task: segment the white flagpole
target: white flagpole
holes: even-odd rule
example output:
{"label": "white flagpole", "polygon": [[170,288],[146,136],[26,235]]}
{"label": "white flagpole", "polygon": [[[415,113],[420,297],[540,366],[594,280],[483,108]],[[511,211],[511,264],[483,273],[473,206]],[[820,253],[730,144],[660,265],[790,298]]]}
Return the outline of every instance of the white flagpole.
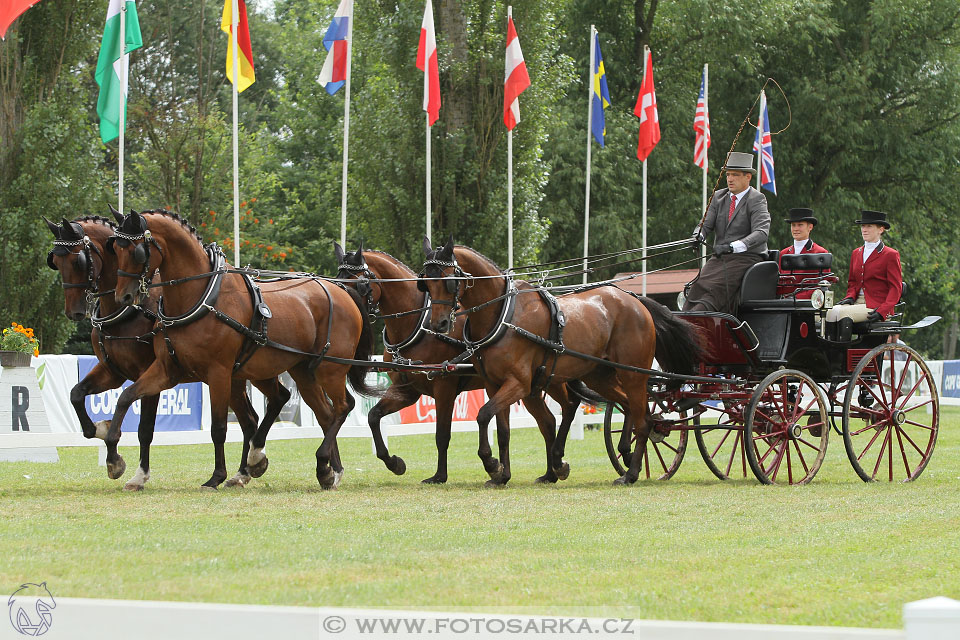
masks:
{"label": "white flagpole", "polygon": [[346,246],[347,197],[348,164],[350,97],[352,50],[352,36],[354,15],[351,7],[350,17],[348,23],[346,76],[344,118],[344,136],[342,182],[341,223],[341,229],[340,240],[341,246]]}
{"label": "white flagpole", "polygon": [[[706,135],[704,141],[704,161],[702,185],[702,200],[701,215],[706,211],[707,203],[708,171],[708,148],[706,144]],[[704,63],[704,117],[705,119],[704,126],[707,127],[709,122],[708,97],[708,65]],[[706,263],[706,245],[701,244],[700,250],[701,254],[701,267]]]}
{"label": "white flagpole", "polygon": [[[512,154],[513,148],[513,138],[512,129],[508,129],[508,134],[508,268],[513,269],[513,178],[512,174],[513,170]],[[512,15],[512,6],[508,6],[507,13],[509,26],[509,21]]]}
{"label": "white flagpole", "polygon": [[589,97],[588,106],[587,141],[586,179],[585,196],[585,212],[583,254],[583,268],[585,272],[583,276],[583,283],[587,284],[587,275],[586,271],[588,266],[589,238],[590,196],[591,170],[591,147],[594,83],[594,78],[596,30],[595,25],[591,25],[590,32],[590,64],[587,84]]}
{"label": "white flagpole", "polygon": [[762,167],[763,130],[763,118],[766,107],[766,102],[765,91],[761,91],[760,109],[757,126],[758,135],[760,142],[757,152],[757,190],[759,191],[761,187]]}
{"label": "white flagpole", "polygon": [[[642,295],[646,297],[647,291],[647,188],[647,161],[645,158],[642,163],[642,267],[642,275],[641,279],[642,285]],[[645,79],[647,64],[650,54],[649,46],[644,45],[644,73],[641,87],[645,86]]]}
{"label": "white flagpole", "polygon": [[239,203],[239,174],[238,151],[238,91],[239,73],[238,50],[238,29],[239,15],[238,0],[232,0],[231,39],[233,81],[232,86],[232,141],[233,163],[233,212],[234,266],[241,267],[240,256]]}
{"label": "white flagpole", "polygon": [[121,82],[119,122],[118,187],[118,209],[122,215],[124,211],[124,160],[125,138],[125,113],[128,78],[128,59],[126,53],[126,36],[125,32],[126,6],[126,0],[121,0],[120,17]]}
{"label": "white flagpole", "polygon": [[425,217],[426,233],[427,240],[432,244],[431,237],[431,140],[429,119],[430,115],[429,112],[426,112],[426,203],[426,213]]}

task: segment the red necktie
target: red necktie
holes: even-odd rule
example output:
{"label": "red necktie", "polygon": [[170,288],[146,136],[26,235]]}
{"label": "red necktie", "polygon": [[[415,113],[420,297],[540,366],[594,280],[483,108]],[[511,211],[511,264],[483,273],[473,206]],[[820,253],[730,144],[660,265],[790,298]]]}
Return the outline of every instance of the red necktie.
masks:
{"label": "red necktie", "polygon": [[736,195],[731,195],[731,200],[728,215],[728,221],[731,220],[735,210],[736,204]]}

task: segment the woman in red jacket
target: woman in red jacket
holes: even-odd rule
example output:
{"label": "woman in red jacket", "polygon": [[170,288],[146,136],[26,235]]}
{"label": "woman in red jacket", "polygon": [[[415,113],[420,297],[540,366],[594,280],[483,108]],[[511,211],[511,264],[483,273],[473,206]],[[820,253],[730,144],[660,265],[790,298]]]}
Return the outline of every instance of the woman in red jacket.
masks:
{"label": "woman in red jacket", "polygon": [[895,304],[899,301],[902,291],[902,271],[899,253],[882,242],[882,236],[891,226],[886,217],[886,213],[866,210],[861,212],[861,219],[854,222],[860,226],[864,245],[855,249],[851,256],[847,290],[845,298],[829,311],[826,318],[828,336],[839,334],[839,340],[849,340],[853,322],[873,322],[883,320],[893,313]]}

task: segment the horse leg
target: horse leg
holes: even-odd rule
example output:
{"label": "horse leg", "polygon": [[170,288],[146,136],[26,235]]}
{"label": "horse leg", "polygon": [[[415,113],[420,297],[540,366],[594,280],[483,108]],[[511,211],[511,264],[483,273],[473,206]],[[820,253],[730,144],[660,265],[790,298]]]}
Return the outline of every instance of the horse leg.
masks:
{"label": "horse leg", "polygon": [[141,410],[138,431],[138,436],[140,447],[140,463],[136,473],[124,486],[124,490],[131,491],[141,491],[150,477],[149,455],[155,428],[156,417],[159,400],[159,395],[145,396],[141,401]]}
{"label": "horse leg", "polygon": [[377,458],[383,462],[387,469],[397,475],[403,475],[406,470],[405,462],[399,456],[391,456],[382,435],[381,422],[384,417],[412,404],[418,400],[421,394],[410,385],[395,385],[390,387],[386,393],[371,410],[368,416],[368,422],[374,442]]}
{"label": "horse leg", "polygon": [[637,383],[631,383],[623,386],[629,398],[627,407],[625,407],[624,432],[627,432],[627,416],[637,416],[633,419],[636,435],[636,444],[631,457],[629,466],[624,475],[614,481],[614,484],[633,484],[639,477],[643,455],[646,448],[650,425],[647,415],[647,376],[641,376],[641,380]]}
{"label": "horse leg", "polygon": [[250,476],[254,478],[260,477],[266,472],[269,462],[264,450],[267,436],[276,419],[291,396],[291,392],[281,384],[278,378],[272,378],[268,380],[254,381],[253,384],[268,398],[264,418],[256,429],[253,437],[249,438],[244,449],[244,458],[246,469]]}
{"label": "horse leg", "polygon": [[301,364],[289,370],[297,385],[303,400],[313,411],[318,422],[323,430],[324,438],[316,453],[317,464],[316,477],[322,488],[335,488],[342,476],[342,466],[339,474],[331,466],[330,454],[332,447],[330,443],[330,436],[333,432],[334,425],[337,419],[345,419],[346,413],[342,417],[335,415],[335,408],[327,398],[327,394],[317,378],[317,372],[325,365],[321,364],[316,370],[312,370],[305,364]]}
{"label": "horse leg", "polygon": [[[485,470],[491,478],[498,476],[503,471],[503,466],[497,458],[493,457],[488,434],[488,423],[480,424],[478,420],[478,457],[480,458]],[[509,407],[507,410],[496,414],[496,418],[498,427],[502,421],[509,421]],[[496,387],[487,386],[486,390],[488,398],[491,398],[498,392]]]}
{"label": "horse leg", "polygon": [[176,381],[167,370],[163,359],[157,359],[150,366],[133,384],[122,392],[118,399],[116,409],[108,430],[104,437],[104,441],[107,449],[106,462],[108,477],[116,479],[122,476],[126,468],[125,462],[117,449],[121,434],[121,425],[126,413],[131,405],[135,400],[150,396],[158,396],[160,392],[175,385]]}
{"label": "horse leg", "polygon": [[579,409],[580,402],[567,393],[565,385],[559,385],[559,392],[551,388],[550,393],[552,397],[560,403],[562,412],[560,424],[550,454],[549,465],[551,469],[557,476],[559,480],[565,480],[569,477],[570,467],[563,459],[565,452],[565,445],[569,432],[570,427]]}
{"label": "horse leg", "polygon": [[123,384],[124,379],[112,372],[107,366],[100,362],[94,366],[82,380],[71,389],[70,400],[74,408],[80,424],[84,437],[89,439],[96,438],[103,439],[110,427],[110,421],[104,420],[94,424],[86,411],[85,400],[86,396],[119,387]]}
{"label": "horse leg", "polygon": [[227,413],[231,391],[231,373],[229,369],[211,368],[206,380],[209,389],[211,424],[211,439],[214,445],[215,467],[210,479],[200,486],[204,488],[215,490],[225,481],[227,476],[224,447],[227,430]]}
{"label": "horse leg", "polygon": [[244,380],[233,379],[231,385],[229,405],[235,414],[244,436],[240,466],[238,472],[224,483],[224,487],[244,487],[251,479],[245,463],[248,452],[250,439],[252,439],[257,427],[258,416],[245,390],[246,385]]}
{"label": "horse leg", "polygon": [[[529,394],[529,386],[525,389],[517,379],[509,378],[479,411],[477,421],[481,431],[485,434],[490,420],[493,416],[509,410],[511,405]],[[502,469],[497,473],[492,473],[489,481],[487,481],[486,486],[505,486],[511,477],[509,454],[509,420],[500,420],[498,416],[497,425],[498,445]]]}
{"label": "horse leg", "polygon": [[551,454],[555,443],[556,436],[555,432],[556,424],[555,418],[549,410],[540,392],[535,392],[524,399],[524,405],[527,410],[536,421],[539,429],[544,440],[546,451],[547,468],[546,473],[536,479],[534,483],[557,483],[558,475],[553,471],[552,458]]}
{"label": "horse leg", "polygon": [[[448,379],[439,379],[434,382],[433,393],[435,399],[436,417],[436,425],[435,440],[437,451],[437,468],[434,475],[423,480],[423,484],[441,484],[446,482],[448,478],[448,452],[451,435],[453,411],[458,394],[458,381],[455,377]],[[483,434],[483,441],[486,442],[489,450],[489,443],[486,439],[486,434]]]}

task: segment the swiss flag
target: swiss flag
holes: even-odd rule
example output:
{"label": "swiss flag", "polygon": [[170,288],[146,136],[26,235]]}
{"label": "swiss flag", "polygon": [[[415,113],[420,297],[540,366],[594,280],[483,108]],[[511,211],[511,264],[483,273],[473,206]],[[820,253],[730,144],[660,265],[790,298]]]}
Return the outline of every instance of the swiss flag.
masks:
{"label": "swiss flag", "polygon": [[437,55],[436,38],[432,6],[432,0],[427,0],[420,36],[416,65],[418,69],[425,72],[424,87],[423,110],[429,114],[428,122],[431,127],[438,118],[441,104],[438,60]]}
{"label": "swiss flag", "polygon": [[508,19],[506,53],[504,95],[504,122],[508,130],[512,130],[520,120],[519,113],[519,95],[531,84],[512,17],[511,15]]}
{"label": "swiss flag", "polygon": [[634,111],[635,115],[640,118],[639,136],[637,154],[638,160],[645,161],[648,156],[659,141],[661,137],[654,85],[652,55],[651,49],[646,48],[645,70],[642,84]]}

